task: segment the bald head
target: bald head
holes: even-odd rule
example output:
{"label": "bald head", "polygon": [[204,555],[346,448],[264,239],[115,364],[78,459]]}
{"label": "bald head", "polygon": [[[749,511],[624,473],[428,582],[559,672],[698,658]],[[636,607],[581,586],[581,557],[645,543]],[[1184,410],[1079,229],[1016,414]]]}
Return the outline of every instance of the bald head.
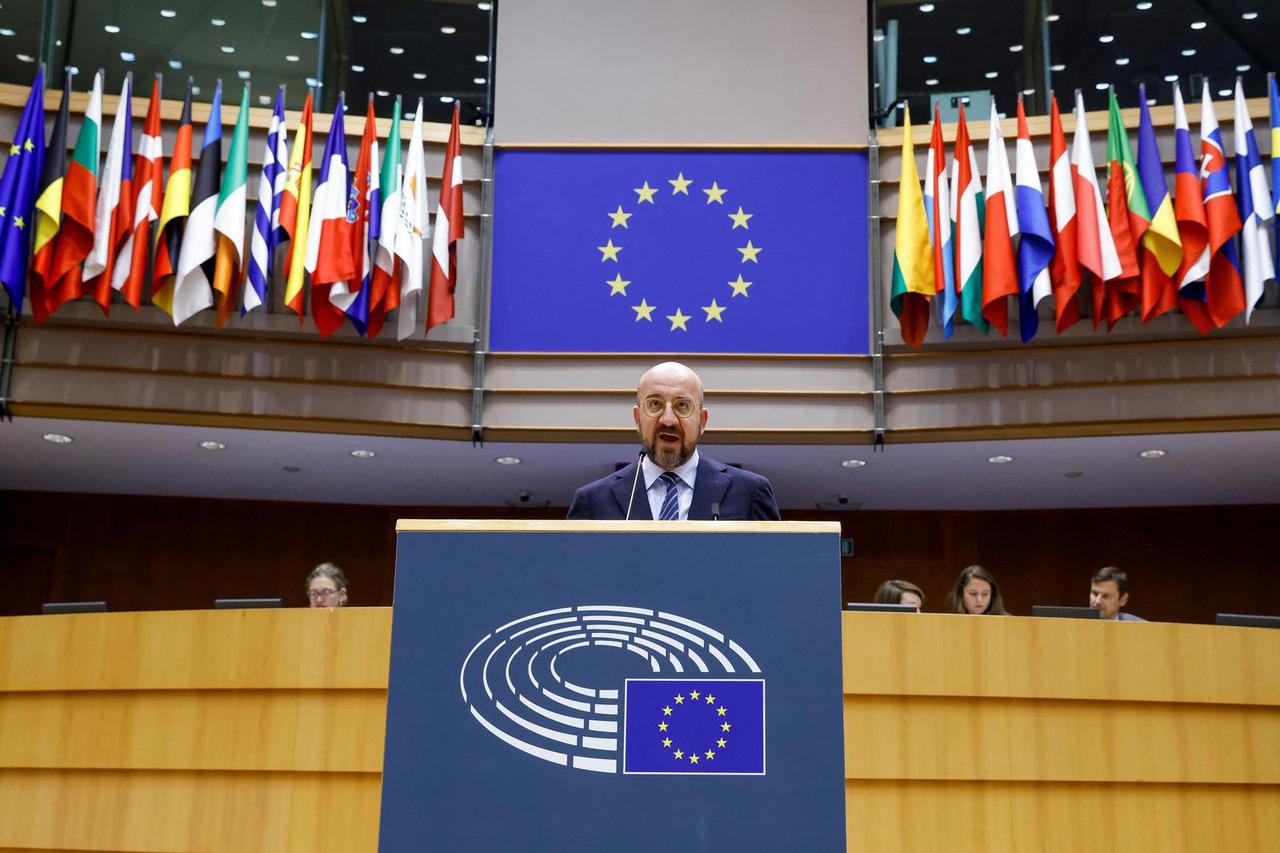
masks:
{"label": "bald head", "polygon": [[707,423],[707,412],[703,405],[703,388],[699,376],[685,365],[675,362],[664,362],[651,368],[642,376],[637,389],[637,404],[634,408],[633,415],[647,455],[657,465],[667,471],[680,467],[692,456]]}

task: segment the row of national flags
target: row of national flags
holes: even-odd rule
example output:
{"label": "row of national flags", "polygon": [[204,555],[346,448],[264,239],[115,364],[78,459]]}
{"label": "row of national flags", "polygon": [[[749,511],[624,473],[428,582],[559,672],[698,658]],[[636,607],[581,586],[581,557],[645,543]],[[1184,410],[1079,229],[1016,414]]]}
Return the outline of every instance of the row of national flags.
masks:
{"label": "row of national flags", "polygon": [[452,319],[457,281],[457,241],[464,237],[459,108],[455,106],[432,233],[428,205],[420,99],[402,165],[401,104],[397,97],[382,159],[371,97],[354,170],[348,166],[343,97],[339,97],[317,175],[312,174],[312,93],[307,98],[290,148],[284,110],[284,86],[278,89],[256,185],[256,207],[249,215],[249,84],[244,84],[225,159],[222,84],[214,90],[209,118],[198,140],[192,125],[192,85],[189,79],[166,177],[160,125],[160,79],[154,81],[140,139],[134,147],[131,74],[124,78],[104,160],[101,152],[103,72],[97,71],[75,143],[68,156],[70,73],[68,69],[51,133],[45,138],[45,69],[37,72],[0,177],[0,281],[17,311],[28,298],[35,321],[43,322],[68,302],[87,297],[108,313],[115,293],[136,310],[146,297],[180,325],[207,308],[215,311],[219,328],[238,310],[242,315],[268,304],[271,284],[282,282],[286,306],[304,319],[309,285],[310,313],[320,334],[330,336],[348,321],[361,336],[376,337],[393,311],[400,340]]}
{"label": "row of national flags", "polygon": [[962,106],[949,167],[939,114],[935,109],[922,187],[914,156],[909,112],[905,120],[891,299],[906,344],[921,348],[934,308],[945,339],[952,337],[957,319],[1008,336],[1010,300],[1017,300],[1020,339],[1025,343],[1037,335],[1041,303],[1051,298],[1059,334],[1081,319],[1078,298],[1089,298],[1094,329],[1105,322],[1109,332],[1124,316],[1137,315],[1143,324],[1177,307],[1203,335],[1243,314],[1247,324],[1274,274],[1280,215],[1280,96],[1274,75],[1269,78],[1272,180],[1270,189],[1239,79],[1234,92],[1234,191],[1225,147],[1206,80],[1202,93],[1198,152],[1194,145],[1179,84],[1173,86],[1176,158],[1172,193],[1165,178],[1144,88],[1139,89],[1140,111],[1136,153],[1122,120],[1116,94],[1110,92],[1107,157],[1101,184],[1095,167],[1081,92],[1075,92],[1075,131],[1068,149],[1056,98],[1051,96],[1049,177],[1046,197],[1020,97],[1017,106],[1017,134],[1012,171],[995,104],[991,108],[984,187]]}

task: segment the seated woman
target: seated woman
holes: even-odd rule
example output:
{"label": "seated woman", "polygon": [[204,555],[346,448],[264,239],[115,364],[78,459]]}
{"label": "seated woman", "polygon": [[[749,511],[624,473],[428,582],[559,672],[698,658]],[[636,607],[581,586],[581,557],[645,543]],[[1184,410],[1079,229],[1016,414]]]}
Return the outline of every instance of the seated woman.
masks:
{"label": "seated woman", "polygon": [[347,580],[342,570],[333,563],[325,562],[316,566],[307,577],[307,594],[310,608],[329,608],[346,606],[347,600]]}
{"label": "seated woman", "polygon": [[917,612],[923,612],[924,594],[918,586],[908,581],[895,579],[886,581],[882,583],[875,594],[874,603],[881,603],[914,605]]}
{"label": "seated woman", "polygon": [[950,612],[962,614],[983,615],[1007,615],[998,586],[994,578],[986,569],[979,565],[971,565],[962,571],[948,597],[948,607]]}

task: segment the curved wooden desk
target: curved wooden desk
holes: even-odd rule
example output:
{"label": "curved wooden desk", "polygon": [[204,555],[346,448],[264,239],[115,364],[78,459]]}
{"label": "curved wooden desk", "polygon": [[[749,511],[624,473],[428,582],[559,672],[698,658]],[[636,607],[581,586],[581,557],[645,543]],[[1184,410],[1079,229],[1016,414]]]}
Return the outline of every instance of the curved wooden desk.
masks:
{"label": "curved wooden desk", "polygon": [[[844,615],[845,758],[849,850],[1264,850],[1280,838],[1280,632],[1205,626],[864,613]],[[0,618],[0,850],[367,851],[376,850],[391,613],[385,608],[339,610],[207,611]]]}

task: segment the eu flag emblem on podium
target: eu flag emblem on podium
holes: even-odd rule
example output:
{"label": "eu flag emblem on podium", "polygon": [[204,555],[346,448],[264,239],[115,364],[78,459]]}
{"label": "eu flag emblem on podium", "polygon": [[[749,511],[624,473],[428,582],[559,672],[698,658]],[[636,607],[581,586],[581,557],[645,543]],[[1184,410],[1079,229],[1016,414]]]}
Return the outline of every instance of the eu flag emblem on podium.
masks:
{"label": "eu flag emblem on podium", "polygon": [[859,152],[569,152],[504,150],[496,158],[490,348],[496,351],[694,353],[860,354],[869,352],[866,155]]}
{"label": "eu flag emblem on podium", "polygon": [[758,680],[678,679],[628,679],[625,684],[624,774],[765,775],[765,681]]}

